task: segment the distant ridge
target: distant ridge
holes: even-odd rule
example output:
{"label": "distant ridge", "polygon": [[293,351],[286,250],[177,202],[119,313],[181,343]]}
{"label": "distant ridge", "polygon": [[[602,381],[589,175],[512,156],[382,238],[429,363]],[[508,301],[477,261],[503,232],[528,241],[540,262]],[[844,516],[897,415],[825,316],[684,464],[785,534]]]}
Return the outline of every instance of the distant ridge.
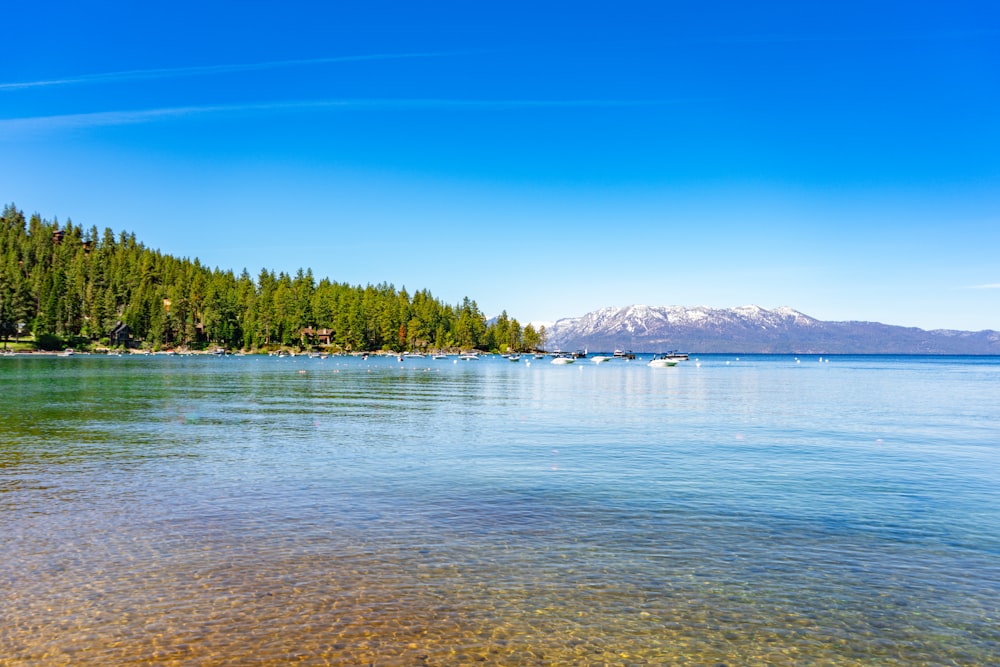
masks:
{"label": "distant ridge", "polygon": [[579,317],[560,319],[547,328],[547,348],[568,350],[583,348],[608,351],[616,349],[651,352],[675,349],[691,352],[716,353],[873,354],[1000,354],[1000,332],[990,330],[976,332],[949,330],[926,330],[868,322],[823,322],[786,306],[770,310],[753,305],[727,309],[700,307],[631,305],[626,307],[606,307]]}

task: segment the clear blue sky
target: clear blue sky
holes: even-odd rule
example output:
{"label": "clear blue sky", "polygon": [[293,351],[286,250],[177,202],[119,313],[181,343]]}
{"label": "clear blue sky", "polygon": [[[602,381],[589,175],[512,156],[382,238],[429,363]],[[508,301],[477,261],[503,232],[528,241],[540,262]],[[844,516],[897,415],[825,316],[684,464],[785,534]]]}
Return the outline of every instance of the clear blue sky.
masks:
{"label": "clear blue sky", "polygon": [[464,2],[447,3],[7,2],[0,65],[0,200],[49,219],[134,232],[148,247],[234,271],[313,269],[315,276],[353,284],[389,282],[412,291],[423,287],[450,304],[470,295],[490,317],[504,309],[523,323],[578,315],[610,305],[789,306],[824,320],[870,320],[923,328],[1000,329],[1000,3],[982,2]]}

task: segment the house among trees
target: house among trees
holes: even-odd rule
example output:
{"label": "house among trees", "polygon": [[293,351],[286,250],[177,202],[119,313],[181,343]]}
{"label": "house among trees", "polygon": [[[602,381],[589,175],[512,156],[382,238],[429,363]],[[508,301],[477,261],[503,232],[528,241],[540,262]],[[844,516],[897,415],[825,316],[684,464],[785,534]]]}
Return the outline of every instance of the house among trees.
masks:
{"label": "house among trees", "polygon": [[128,346],[131,341],[130,330],[128,326],[119,320],[109,333],[110,344],[113,346],[120,345]]}
{"label": "house among trees", "polygon": [[313,344],[324,345],[331,345],[334,331],[327,328],[315,329],[312,327],[306,327],[301,330],[301,336],[303,341]]}

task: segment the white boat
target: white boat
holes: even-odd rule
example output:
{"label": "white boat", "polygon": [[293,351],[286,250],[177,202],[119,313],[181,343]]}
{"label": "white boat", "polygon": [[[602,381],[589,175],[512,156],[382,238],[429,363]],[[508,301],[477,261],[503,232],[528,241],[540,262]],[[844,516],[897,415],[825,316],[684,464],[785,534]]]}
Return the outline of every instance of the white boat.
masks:
{"label": "white boat", "polygon": [[479,356],[474,353],[465,353],[460,355],[459,354],[459,359],[465,361],[478,360]]}
{"label": "white boat", "polygon": [[661,354],[656,356],[647,364],[651,367],[655,368],[670,367],[675,366],[679,363],[680,359],[668,354]]}
{"label": "white boat", "polygon": [[447,359],[449,355],[445,354],[433,354],[432,359],[438,360]]}
{"label": "white boat", "polygon": [[518,354],[512,354],[507,356],[508,360],[512,362],[516,362],[520,361],[522,355]]}
{"label": "white boat", "polygon": [[574,363],[575,359],[570,355],[556,355],[551,362],[553,364],[558,364],[563,365],[570,364]]}
{"label": "white boat", "polygon": [[604,363],[613,359],[613,356],[601,355],[596,355],[591,357],[592,361],[596,364]]}

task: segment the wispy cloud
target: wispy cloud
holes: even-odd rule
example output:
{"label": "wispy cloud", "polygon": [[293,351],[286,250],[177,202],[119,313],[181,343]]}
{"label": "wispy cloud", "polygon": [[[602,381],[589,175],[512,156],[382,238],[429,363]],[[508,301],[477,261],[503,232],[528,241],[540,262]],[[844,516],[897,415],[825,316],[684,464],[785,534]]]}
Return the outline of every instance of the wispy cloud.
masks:
{"label": "wispy cloud", "polygon": [[21,136],[29,133],[148,123],[198,115],[338,109],[440,109],[572,108],[660,106],[685,102],[689,100],[519,100],[513,99],[499,100],[426,99],[409,98],[405,99],[337,99],[327,100],[192,106],[137,110],[120,110],[88,113],[0,119],[0,137],[7,135]]}
{"label": "wispy cloud", "polygon": [[273,61],[256,63],[230,64],[120,71],[48,79],[24,82],[14,82],[0,83],[0,90],[15,90],[44,87],[107,83],[123,81],[198,76],[304,66],[325,64],[380,60],[411,59],[460,55],[459,53],[439,52],[422,53],[374,54],[305,59]]}
{"label": "wispy cloud", "polygon": [[991,283],[987,284],[983,284],[971,286],[970,289],[1000,289],[1000,283]]}
{"label": "wispy cloud", "polygon": [[114,111],[6,119],[0,120],[0,135],[17,135],[32,132],[87,128],[105,126],[114,126],[145,123],[189,115],[210,113],[214,111],[224,111],[228,107],[201,107],[182,107],[129,111]]}

